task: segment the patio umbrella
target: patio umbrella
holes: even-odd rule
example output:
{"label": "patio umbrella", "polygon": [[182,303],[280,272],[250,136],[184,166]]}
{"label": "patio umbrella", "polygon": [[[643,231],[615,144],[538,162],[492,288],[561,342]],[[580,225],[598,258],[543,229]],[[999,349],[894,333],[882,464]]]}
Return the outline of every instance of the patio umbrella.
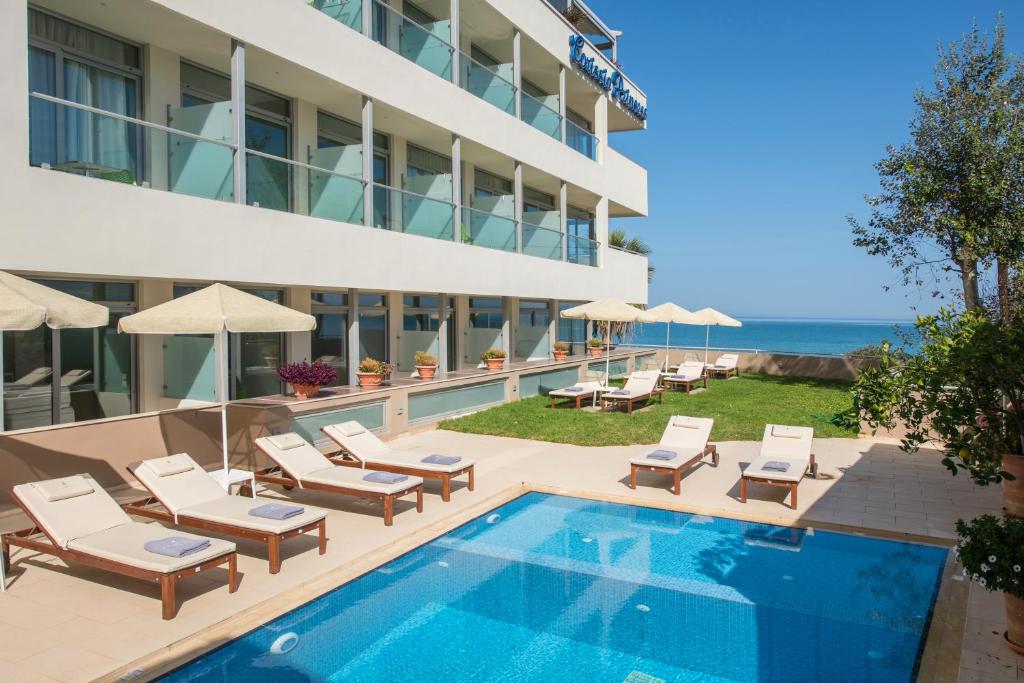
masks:
{"label": "patio umbrella", "polygon": [[299,332],[313,330],[316,325],[314,317],[219,283],[121,319],[118,324],[118,331],[139,334],[214,334],[217,380],[217,398],[221,405],[221,431],[224,480],[220,482],[227,488],[229,473],[226,412],[228,380],[227,345],[228,333],[257,332]]}
{"label": "patio umbrella", "polygon": [[693,312],[694,322],[690,323],[702,325],[706,326],[705,366],[708,360],[709,336],[710,326],[742,327],[742,323],[739,321],[711,308],[706,308]]}
{"label": "patio umbrella", "polygon": [[25,331],[35,329],[44,323],[52,329],[71,328],[88,328],[105,326],[109,320],[109,310],[105,307],[8,273],[0,271],[0,432],[4,431],[3,394],[3,331]]}
{"label": "patio umbrella", "polygon": [[605,384],[609,379],[611,322],[645,322],[650,321],[646,311],[614,298],[607,298],[567,309],[561,312],[562,317],[572,319],[581,319],[608,323],[606,330],[606,363]]}
{"label": "patio umbrella", "polygon": [[668,371],[669,363],[668,359],[670,343],[670,329],[672,323],[687,324],[694,324],[694,314],[686,309],[679,306],[671,302],[667,302],[647,310],[646,312],[651,322],[662,322],[666,323],[665,363],[665,372]]}

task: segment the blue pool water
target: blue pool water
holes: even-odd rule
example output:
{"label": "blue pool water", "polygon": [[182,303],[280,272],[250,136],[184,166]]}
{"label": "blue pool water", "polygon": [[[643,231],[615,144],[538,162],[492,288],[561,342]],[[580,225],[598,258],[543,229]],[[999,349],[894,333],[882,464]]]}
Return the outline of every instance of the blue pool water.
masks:
{"label": "blue pool water", "polygon": [[[947,550],[943,548],[812,530],[793,529],[531,492],[299,608],[166,676],[167,681],[625,681],[635,672],[667,681],[912,681]],[[270,654],[271,645],[287,634],[295,634],[298,644],[286,654]]]}

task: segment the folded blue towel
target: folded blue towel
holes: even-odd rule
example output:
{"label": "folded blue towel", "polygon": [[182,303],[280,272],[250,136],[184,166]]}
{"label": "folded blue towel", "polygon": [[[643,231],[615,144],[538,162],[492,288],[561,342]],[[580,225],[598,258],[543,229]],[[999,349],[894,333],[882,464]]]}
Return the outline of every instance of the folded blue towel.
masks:
{"label": "folded blue towel", "polygon": [[663,450],[657,450],[647,455],[647,459],[653,459],[665,461],[669,461],[676,458],[677,454],[671,451]]}
{"label": "folded blue towel", "polygon": [[421,459],[421,462],[430,464],[445,465],[451,465],[461,461],[462,458],[458,456],[450,456],[433,454]]}
{"label": "folded blue towel", "polygon": [[776,461],[768,461],[762,466],[762,470],[769,471],[773,471],[784,472],[788,471],[790,464],[786,462]]}
{"label": "folded blue towel", "polygon": [[209,539],[184,537],[178,536],[173,536],[146,542],[144,545],[146,551],[170,557],[181,557],[201,551],[209,547],[210,543]]}
{"label": "folded blue towel", "polygon": [[287,505],[279,503],[268,503],[250,509],[248,513],[249,515],[271,519],[283,520],[300,515],[304,512],[304,507]]}
{"label": "folded blue towel", "polygon": [[395,484],[407,480],[409,476],[395,473],[380,471],[374,471],[364,476],[363,480],[368,482],[386,484]]}
{"label": "folded blue towel", "polygon": [[630,392],[621,389],[609,392],[604,395],[609,396],[629,396]]}
{"label": "folded blue towel", "polygon": [[562,391],[567,392],[574,392],[572,393],[581,392],[585,389],[583,387],[571,386],[573,387],[568,387],[562,390]]}
{"label": "folded blue towel", "polygon": [[685,381],[691,379],[691,377],[683,375],[673,375],[668,378],[672,380]]}

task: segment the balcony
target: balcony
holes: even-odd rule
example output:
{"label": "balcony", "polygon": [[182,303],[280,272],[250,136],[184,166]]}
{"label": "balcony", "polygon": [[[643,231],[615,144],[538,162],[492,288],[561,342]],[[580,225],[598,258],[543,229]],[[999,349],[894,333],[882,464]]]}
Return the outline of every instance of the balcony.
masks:
{"label": "balcony", "polygon": [[[451,200],[451,185],[428,183],[417,193],[411,178],[402,189],[375,182],[368,189],[366,180],[318,165],[328,165],[326,157],[314,152],[308,164],[249,149],[243,151],[245,162],[245,203],[250,206],[385,230],[596,267],[599,243],[574,237],[564,243],[558,211],[525,212],[520,224],[512,216],[465,206],[457,227],[455,204]],[[228,101],[174,110],[169,127],[38,93],[30,93],[30,162],[32,166],[118,183],[231,203],[235,202],[234,157],[238,149],[231,139]],[[366,197],[373,200],[368,221]]]}

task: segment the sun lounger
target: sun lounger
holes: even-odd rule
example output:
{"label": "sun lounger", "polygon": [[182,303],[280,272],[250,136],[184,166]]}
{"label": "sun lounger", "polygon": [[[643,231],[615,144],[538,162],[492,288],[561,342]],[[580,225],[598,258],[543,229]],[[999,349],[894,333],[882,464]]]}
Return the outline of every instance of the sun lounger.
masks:
{"label": "sun lounger", "polygon": [[721,375],[726,379],[732,374],[739,377],[738,362],[738,354],[729,353],[720,355],[714,364],[709,364],[706,369],[707,375],[712,376]]}
{"label": "sun lounger", "polygon": [[287,489],[296,488],[321,491],[383,502],[385,526],[391,526],[393,522],[394,503],[397,499],[415,493],[417,512],[423,512],[423,480],[416,476],[409,476],[403,481],[391,485],[364,480],[367,472],[332,462],[316,448],[294,432],[280,435],[257,438],[254,443],[258,449],[278,465],[256,472],[255,479],[263,483],[280,485]]}
{"label": "sun lounger", "polygon": [[342,464],[382,471],[400,473],[426,479],[438,479],[442,486],[442,501],[450,501],[451,480],[464,474],[468,474],[468,490],[473,491],[475,483],[474,461],[461,457],[455,462],[448,464],[424,461],[430,455],[393,449],[383,442],[374,434],[355,421],[324,426],[321,431],[339,446],[344,454],[353,457],[356,461],[348,460],[336,461]]}
{"label": "sun lounger", "polygon": [[682,472],[701,461],[707,455],[711,454],[713,464],[717,467],[719,460],[716,446],[708,443],[714,420],[710,418],[698,418],[683,416],[672,416],[669,421],[659,443],[656,447],[640,456],[630,459],[630,487],[636,490],[638,473],[642,471],[673,475],[673,494],[680,495]]}
{"label": "sun lounger", "polygon": [[811,452],[813,437],[813,428],[767,424],[765,429],[759,456],[745,468],[741,476],[741,501],[746,503],[748,482],[787,488],[791,491],[791,507],[795,510],[797,506],[797,486],[808,473],[814,478],[817,474],[817,466],[814,456]]}
{"label": "sun lounger", "polygon": [[583,381],[562,389],[554,390],[549,393],[552,408],[554,408],[558,399],[565,399],[574,400],[576,409],[581,408],[584,401],[593,399],[595,394],[603,385],[597,381]]}
{"label": "sun lounger", "polygon": [[24,386],[36,386],[50,379],[53,373],[52,369],[48,367],[37,367],[23,376],[14,381],[14,384]]}
{"label": "sun lounger", "polygon": [[707,386],[707,379],[704,370],[704,364],[698,361],[696,362],[683,362],[675,372],[665,373],[662,376],[662,384],[669,388],[682,386],[688,394],[696,384],[702,384],[705,389]]}
{"label": "sun lounger", "polygon": [[[234,544],[220,539],[209,539],[166,528],[158,524],[133,521],[117,502],[87,474],[20,485],[12,488],[12,497],[32,521],[33,527],[2,535],[2,547],[5,566],[9,560],[11,545],[55,556],[68,563],[76,563],[160,584],[163,619],[172,619],[176,613],[175,587],[178,580],[227,564],[229,593],[237,589],[236,553]],[[173,537],[209,541],[208,545],[196,552],[174,557],[147,550],[145,545]]]}
{"label": "sun lounger", "polygon": [[637,371],[632,373],[622,389],[604,393],[601,398],[602,412],[610,405],[615,406],[625,403],[627,411],[631,415],[635,403],[642,401],[647,402],[655,395],[663,402],[663,393],[656,387],[661,373],[654,371]]}
{"label": "sun lounger", "polygon": [[60,379],[60,383],[62,387],[70,387],[82,382],[92,375],[92,371],[87,369],[72,369],[62,375]]}
{"label": "sun lounger", "polygon": [[130,514],[153,518],[161,521],[266,543],[271,574],[279,573],[281,564],[280,547],[281,541],[309,532],[318,532],[319,554],[326,553],[326,511],[308,506],[300,513],[280,520],[253,515],[252,510],[264,507],[264,502],[229,494],[187,454],[178,454],[131,464],[128,469],[144,487],[152,493],[152,497],[126,504],[123,508]]}

